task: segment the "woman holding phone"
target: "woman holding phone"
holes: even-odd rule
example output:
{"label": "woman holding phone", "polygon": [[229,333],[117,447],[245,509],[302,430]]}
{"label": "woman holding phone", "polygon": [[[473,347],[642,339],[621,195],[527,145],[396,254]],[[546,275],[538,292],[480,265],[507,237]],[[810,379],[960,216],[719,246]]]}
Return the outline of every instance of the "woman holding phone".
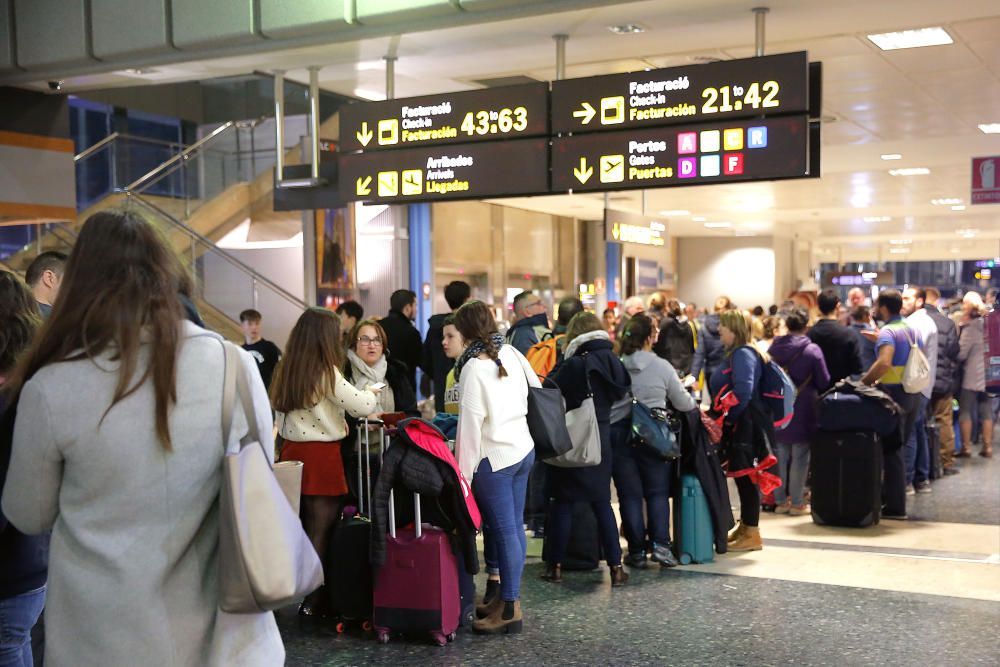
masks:
{"label": "woman holding phone", "polygon": [[367,319],[356,324],[348,338],[349,346],[346,354],[347,362],[344,367],[344,378],[359,390],[372,389],[379,390],[374,413],[369,415],[369,419],[379,419],[398,413],[418,415],[415,392],[407,377],[405,366],[391,358],[387,345],[387,336],[382,326],[374,319]]}

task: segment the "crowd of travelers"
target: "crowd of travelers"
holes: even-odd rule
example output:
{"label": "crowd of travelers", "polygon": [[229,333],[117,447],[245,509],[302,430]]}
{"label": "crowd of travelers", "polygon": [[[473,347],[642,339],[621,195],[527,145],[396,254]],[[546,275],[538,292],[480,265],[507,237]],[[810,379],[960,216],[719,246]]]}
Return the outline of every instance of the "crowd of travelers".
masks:
{"label": "crowd of travelers", "polygon": [[[472,625],[480,633],[515,633],[524,626],[520,587],[529,531],[545,541],[544,580],[558,584],[580,526],[593,525],[614,588],[628,583],[628,568],[677,566],[669,509],[681,463],[634,446],[632,416],[638,404],[709,436],[718,427],[718,473],[735,478],[741,518],[735,526],[724,502],[723,551],[759,551],[761,507],[792,516],[809,514],[810,443],[817,429],[817,397],[846,377],[880,387],[901,407],[902,447],[884,449],[883,518],[906,519],[906,494],[931,492],[931,460],[939,458],[944,475],[956,474],[980,436],[979,456],[991,457],[994,409],[985,387],[983,298],[973,291],[952,305],[934,288],[883,289],[872,302],[858,289],[842,304],[836,290],[797,294],[784,304],[744,310],[722,295],[707,310],[657,293],[646,299],[635,296],[597,316],[572,296],[558,302],[553,323],[544,298],[528,290],[514,298],[509,326],[461,280],[443,288],[449,312],[430,317],[425,338],[416,329],[417,294],[405,288],[392,293],[388,315],[374,319],[354,300],[302,313],[283,350],[262,337],[262,313],[250,308],[239,315],[245,340],[238,358],[249,373],[255,425],[242,412],[223,443],[224,339],[201,324],[187,272],[151,224],[129,210],[97,213],[86,222],[71,254],[41,253],[22,278],[0,271],[0,484],[0,663],[32,665],[31,630],[45,608],[47,663],[67,666],[82,654],[95,664],[131,664],[137,656],[172,655],[174,664],[281,665],[284,653],[273,613],[231,614],[220,610],[218,588],[220,461],[255,428],[270,459],[302,462],[300,517],[305,531],[327,569],[334,533],[359,493],[350,471],[364,454],[353,447],[359,432],[423,415],[450,432],[456,473],[469,482],[482,519],[487,584]],[[599,463],[582,466],[550,466],[537,456],[528,417],[531,391],[558,387],[568,413],[586,406],[593,418],[586,435],[599,451]],[[761,388],[773,361],[795,385],[794,412],[778,430]],[[919,394],[904,390],[903,371],[918,348],[928,358],[930,380]],[[301,601],[300,614],[319,617],[334,612],[322,587]],[[960,447],[956,448],[951,416],[957,396]]]}

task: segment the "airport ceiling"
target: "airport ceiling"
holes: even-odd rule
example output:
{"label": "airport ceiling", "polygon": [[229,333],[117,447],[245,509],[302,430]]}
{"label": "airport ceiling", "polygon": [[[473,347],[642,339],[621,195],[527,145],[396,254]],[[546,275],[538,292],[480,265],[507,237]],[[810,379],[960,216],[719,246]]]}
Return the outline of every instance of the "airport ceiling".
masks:
{"label": "airport ceiling", "polygon": [[[555,34],[567,34],[567,78],[571,78],[753,56],[754,50],[754,6],[767,5],[766,54],[807,50],[810,60],[824,62],[822,179],[645,190],[645,213],[688,211],[668,214],[671,234],[683,236],[779,235],[812,242],[817,261],[838,261],[969,258],[1000,255],[1000,205],[970,205],[971,157],[1000,155],[1000,135],[980,132],[978,124],[1000,123],[1000,7],[995,0],[677,0],[596,3],[582,0],[554,3],[561,11],[468,25],[439,24],[433,29],[279,50],[263,45],[244,55],[161,65],[141,77],[118,70],[65,78],[68,92],[119,85],[200,79],[283,68],[293,80],[307,81],[306,65],[321,65],[321,87],[345,95],[375,98],[385,87],[383,55],[397,55],[395,89],[397,97],[480,88],[486,80],[526,77],[539,80],[555,79]],[[583,218],[600,218],[604,198],[598,194],[501,200],[508,205]],[[949,45],[881,52],[866,35],[941,25],[955,42]],[[611,193],[612,207],[639,212],[644,208],[642,193]],[[889,170],[903,167],[927,167],[929,175],[891,176]],[[614,34],[608,27],[632,23],[644,28],[639,34]],[[730,227],[705,228],[704,223],[731,223]],[[886,162],[881,155],[901,154],[901,159]]]}

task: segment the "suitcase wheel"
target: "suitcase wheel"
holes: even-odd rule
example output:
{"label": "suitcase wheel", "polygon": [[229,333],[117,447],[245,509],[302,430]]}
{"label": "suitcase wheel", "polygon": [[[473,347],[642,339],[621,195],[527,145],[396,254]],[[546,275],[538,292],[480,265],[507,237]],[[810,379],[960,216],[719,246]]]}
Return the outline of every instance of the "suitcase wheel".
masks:
{"label": "suitcase wheel", "polygon": [[388,631],[378,630],[377,640],[379,644],[389,644],[389,635]]}
{"label": "suitcase wheel", "polygon": [[361,626],[363,631],[368,632],[372,631],[373,627],[372,621],[368,620],[364,620],[366,621],[363,621]]}
{"label": "suitcase wheel", "polygon": [[336,624],[335,629],[338,634],[342,634],[345,632],[346,628],[345,623],[342,621]]}
{"label": "suitcase wheel", "polygon": [[432,637],[435,642],[438,646],[445,646],[448,642],[447,637],[443,634],[439,632],[433,632]]}

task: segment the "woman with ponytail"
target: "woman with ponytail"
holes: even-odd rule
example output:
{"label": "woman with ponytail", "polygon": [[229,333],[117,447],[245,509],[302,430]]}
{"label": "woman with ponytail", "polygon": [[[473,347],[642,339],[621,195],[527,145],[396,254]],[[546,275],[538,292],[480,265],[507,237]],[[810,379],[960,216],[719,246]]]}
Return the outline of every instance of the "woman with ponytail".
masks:
{"label": "woman with ponytail", "polygon": [[488,537],[485,551],[489,576],[486,596],[477,610],[478,620],[472,625],[475,632],[517,634],[523,626],[519,592],[527,545],[523,525],[523,518],[528,477],[535,459],[533,442],[526,421],[528,386],[541,386],[536,375],[525,358],[498,333],[495,320],[489,308],[481,301],[469,301],[454,313],[454,325],[469,346],[456,362],[454,373],[460,388],[459,418],[455,456],[465,477],[472,480],[475,496],[484,517]]}

